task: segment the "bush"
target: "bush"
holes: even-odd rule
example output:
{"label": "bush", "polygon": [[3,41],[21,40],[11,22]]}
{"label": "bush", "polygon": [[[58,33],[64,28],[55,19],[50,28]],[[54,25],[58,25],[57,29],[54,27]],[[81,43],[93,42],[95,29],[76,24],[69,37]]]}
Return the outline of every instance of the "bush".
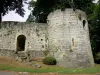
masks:
{"label": "bush", "polygon": [[47,57],[43,59],[43,63],[49,65],[56,65],[56,63],[57,63],[55,58],[53,57]]}
{"label": "bush", "polygon": [[49,50],[45,50],[44,52],[43,50],[44,55],[47,56],[49,52]]}
{"label": "bush", "polygon": [[100,52],[98,52],[95,57],[95,59],[96,63],[100,64]]}

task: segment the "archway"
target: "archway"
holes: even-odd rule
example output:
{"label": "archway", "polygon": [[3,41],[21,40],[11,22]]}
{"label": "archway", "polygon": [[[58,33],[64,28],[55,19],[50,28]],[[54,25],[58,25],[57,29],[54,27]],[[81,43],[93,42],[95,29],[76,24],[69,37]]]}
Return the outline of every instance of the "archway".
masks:
{"label": "archway", "polygon": [[25,45],[26,37],[23,35],[19,35],[17,38],[17,51],[24,51],[25,49]]}

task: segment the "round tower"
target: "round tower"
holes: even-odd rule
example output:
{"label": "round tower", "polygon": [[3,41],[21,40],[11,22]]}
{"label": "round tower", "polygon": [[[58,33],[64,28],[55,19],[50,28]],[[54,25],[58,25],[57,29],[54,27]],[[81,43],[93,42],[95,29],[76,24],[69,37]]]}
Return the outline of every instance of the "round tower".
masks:
{"label": "round tower", "polygon": [[62,12],[59,8],[59,10],[57,10],[53,12],[48,15],[48,44],[50,52],[50,54],[48,55],[54,56],[57,60],[58,63],[57,64],[61,66],[68,67],[88,67],[93,66],[94,63],[91,49],[90,41],[89,36],[89,32],[87,19],[87,15],[83,11],[76,9],[78,10],[73,11],[73,9],[66,9],[63,11]]}

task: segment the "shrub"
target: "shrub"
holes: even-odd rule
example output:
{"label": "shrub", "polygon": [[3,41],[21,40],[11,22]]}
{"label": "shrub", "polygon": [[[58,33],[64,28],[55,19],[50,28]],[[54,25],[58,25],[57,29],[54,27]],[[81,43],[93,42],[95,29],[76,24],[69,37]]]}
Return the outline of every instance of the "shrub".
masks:
{"label": "shrub", "polygon": [[53,57],[46,57],[43,59],[43,63],[49,65],[56,65],[56,63],[57,63],[55,58]]}
{"label": "shrub", "polygon": [[99,63],[100,65],[100,52],[98,52],[95,57],[96,64],[97,63]]}
{"label": "shrub", "polygon": [[45,50],[44,52],[43,50],[44,55],[47,56],[49,52],[49,50]]}

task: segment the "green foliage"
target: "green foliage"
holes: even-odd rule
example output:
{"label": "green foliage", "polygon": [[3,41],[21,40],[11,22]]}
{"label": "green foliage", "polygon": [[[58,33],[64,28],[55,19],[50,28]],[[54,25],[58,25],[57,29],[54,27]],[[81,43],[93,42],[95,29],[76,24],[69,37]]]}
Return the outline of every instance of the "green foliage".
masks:
{"label": "green foliage", "polygon": [[43,63],[49,65],[56,65],[57,62],[55,58],[53,57],[46,57],[43,59]]}
{"label": "green foliage", "polygon": [[100,65],[100,52],[98,52],[95,57],[96,64],[97,63],[99,63]]}
{"label": "green foliage", "polygon": [[34,22],[35,21],[35,17],[31,14],[30,14],[27,20],[27,22]]}
{"label": "green foliage", "polygon": [[37,0],[37,2],[32,1],[31,4],[31,5],[34,9],[32,13],[33,13],[33,14],[36,18],[36,22],[44,22],[42,23],[46,22],[47,17],[49,13],[57,9],[61,9],[64,10],[66,8],[73,8],[75,10],[76,9],[80,9],[87,12],[92,3],[92,0]]}
{"label": "green foliage", "polygon": [[45,50],[44,52],[43,50],[44,55],[47,56],[49,52],[49,50]]}
{"label": "green foliage", "polygon": [[[97,4],[93,4],[90,9],[91,9],[91,13],[89,13],[88,19],[90,31],[90,37],[92,49],[94,57],[94,59],[97,59],[97,53],[100,52],[100,0],[99,1]],[[97,60],[94,61],[97,62]]]}

